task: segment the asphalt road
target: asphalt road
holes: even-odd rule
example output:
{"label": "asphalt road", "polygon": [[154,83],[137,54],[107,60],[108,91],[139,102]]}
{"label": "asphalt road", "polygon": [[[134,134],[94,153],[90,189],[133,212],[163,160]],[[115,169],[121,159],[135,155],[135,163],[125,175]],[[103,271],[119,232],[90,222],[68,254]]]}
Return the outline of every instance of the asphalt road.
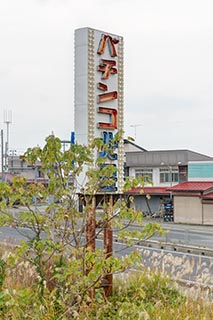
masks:
{"label": "asphalt road", "polygon": [[[165,232],[164,236],[154,235],[151,240],[167,243],[181,244],[189,246],[195,246],[212,249],[213,251],[213,226],[192,225],[180,224],[176,224],[172,222],[164,222],[158,219],[148,219],[144,218],[143,222],[145,223],[152,222],[156,222],[160,224]],[[3,241],[5,237],[12,239],[14,239],[13,230],[9,228],[6,233],[4,229],[0,228],[0,241]],[[41,212],[45,210],[47,206],[38,206],[37,209]],[[20,208],[13,208],[13,214],[15,215],[22,209]],[[130,228],[138,229],[142,228],[135,225],[131,225]]]}
{"label": "asphalt road", "polygon": [[[164,235],[162,236],[157,235],[157,234],[152,237],[152,240],[168,243],[181,244],[190,246],[194,246],[212,249],[213,251],[213,226],[196,225],[178,224],[172,223],[174,222],[167,223],[156,220],[144,220],[145,223],[151,222],[155,222],[159,223],[162,227],[164,231]],[[135,229],[136,228],[141,228],[136,225],[131,225],[131,228]]]}
{"label": "asphalt road", "polygon": [[[142,267],[149,269],[160,270],[170,275],[175,278],[183,280],[192,282],[193,284],[197,284],[205,286],[213,286],[213,257],[172,251],[173,250],[164,250],[156,248],[151,248],[139,246],[134,246],[131,248],[125,248],[124,244],[119,242],[114,242],[113,245],[114,254],[119,256],[123,256],[129,253],[133,250],[137,249],[140,251],[142,258]],[[21,240],[26,238],[26,236],[32,237],[33,233],[30,229],[26,228],[21,228],[17,231],[16,229],[5,227],[0,227],[0,242],[8,242],[13,244],[17,244]],[[99,247],[103,247],[103,242],[101,239],[97,239],[95,244]],[[203,234],[206,230],[197,230],[191,229],[196,234]],[[181,234],[181,230],[176,230],[176,227],[173,233],[174,238],[176,234]]]}
{"label": "asphalt road", "polygon": [[[150,239],[155,241],[168,243],[181,244],[189,246],[195,246],[204,248],[208,248],[213,250],[213,228],[209,227],[202,226],[193,226],[181,225],[169,224],[171,225],[166,224],[162,224],[162,227],[165,232],[164,236],[160,236],[156,234]],[[0,227],[0,241],[3,241],[8,238],[13,241],[20,240],[22,237],[22,235],[32,234],[32,232],[26,228],[19,229],[19,232],[12,228]],[[134,229],[140,229],[142,228],[132,224],[129,228]]]}
{"label": "asphalt road", "polygon": [[[161,237],[156,235],[151,239],[158,241],[178,243],[183,244],[197,246],[202,246],[208,248],[213,248],[213,226],[200,225],[196,225],[176,224],[173,222],[164,222],[159,219],[144,218],[143,222],[145,223],[152,222],[156,222],[162,225],[162,227],[165,231],[165,235]],[[42,206],[39,205],[35,207],[40,213],[46,209],[46,205]],[[16,215],[23,208],[13,208],[13,214]],[[131,228],[138,228],[138,225],[131,225]]]}

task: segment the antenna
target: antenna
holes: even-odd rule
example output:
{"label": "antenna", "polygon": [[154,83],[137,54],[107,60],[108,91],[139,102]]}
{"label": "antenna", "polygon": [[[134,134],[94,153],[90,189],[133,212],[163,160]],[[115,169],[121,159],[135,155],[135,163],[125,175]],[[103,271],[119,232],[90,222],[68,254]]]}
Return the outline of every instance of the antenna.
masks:
{"label": "antenna", "polygon": [[129,126],[134,128],[134,137],[136,141],[136,131],[137,127],[142,126],[142,124],[133,124],[135,125],[131,125]]}

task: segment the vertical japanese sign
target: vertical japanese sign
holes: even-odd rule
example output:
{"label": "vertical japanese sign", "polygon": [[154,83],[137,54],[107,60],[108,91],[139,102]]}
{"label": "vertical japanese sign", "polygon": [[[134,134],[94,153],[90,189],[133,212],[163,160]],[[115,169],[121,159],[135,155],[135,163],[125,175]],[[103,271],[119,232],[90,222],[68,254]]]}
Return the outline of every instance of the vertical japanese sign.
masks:
{"label": "vertical japanese sign", "polygon": [[[118,131],[123,133],[123,38],[119,36],[88,28],[83,28],[75,31],[75,129],[76,141],[81,144],[87,145],[92,142],[94,138],[102,138],[105,143],[109,143]],[[123,139],[121,139],[116,149],[111,153],[103,152],[96,156],[100,156],[105,158],[105,165],[112,164],[118,169],[115,179],[115,185],[111,188],[105,191],[121,193],[123,186],[124,150]]]}

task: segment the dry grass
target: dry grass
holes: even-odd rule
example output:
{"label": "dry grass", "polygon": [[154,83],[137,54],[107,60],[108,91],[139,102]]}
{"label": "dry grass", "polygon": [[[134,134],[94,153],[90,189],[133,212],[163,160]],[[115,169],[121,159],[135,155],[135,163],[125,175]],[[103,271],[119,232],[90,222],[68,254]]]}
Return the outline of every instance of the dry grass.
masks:
{"label": "dry grass", "polygon": [[[213,320],[212,291],[206,286],[199,285],[199,281],[209,281],[209,266],[205,265],[201,259],[197,260],[200,264],[196,264],[194,260],[190,262],[186,257],[173,259],[170,254],[162,255],[161,263],[157,254],[151,255],[148,249],[144,255],[151,260],[155,270],[144,270],[136,274],[123,274],[121,277],[115,278],[115,287],[113,299],[107,304],[100,302],[94,304],[91,309],[84,310],[83,314],[79,314],[79,319],[97,319],[102,320],[107,319],[114,320],[112,319],[133,320],[137,319],[158,320]],[[33,291],[33,286],[37,278],[36,270],[26,261],[16,261],[13,267],[7,267],[6,278],[4,283],[3,290],[12,290],[14,297],[20,289],[28,288]],[[178,280],[179,278],[189,274],[194,270],[195,266],[203,275],[197,278],[198,281],[197,286],[189,282],[184,284]],[[13,249],[10,245],[0,246],[0,258],[5,260],[10,256]],[[177,281],[171,281],[168,275],[168,270],[177,270],[176,276]],[[25,309],[26,319],[33,319],[32,311],[29,304]],[[44,318],[47,319],[59,320],[52,313]],[[5,315],[5,319],[17,320],[16,316],[10,317]],[[165,271],[160,274],[158,271],[159,266]]]}
{"label": "dry grass", "polygon": [[197,297],[202,297],[211,301],[213,297],[213,261],[212,257],[206,258],[208,257],[199,256],[195,257],[190,255],[186,255],[176,256],[171,253],[156,252],[148,249],[141,249],[142,254],[145,260],[150,263],[151,267],[148,268],[148,272],[149,271],[153,270],[158,272],[160,270],[163,274],[171,276],[174,279],[181,285],[182,290],[186,289],[186,292],[192,296]]}

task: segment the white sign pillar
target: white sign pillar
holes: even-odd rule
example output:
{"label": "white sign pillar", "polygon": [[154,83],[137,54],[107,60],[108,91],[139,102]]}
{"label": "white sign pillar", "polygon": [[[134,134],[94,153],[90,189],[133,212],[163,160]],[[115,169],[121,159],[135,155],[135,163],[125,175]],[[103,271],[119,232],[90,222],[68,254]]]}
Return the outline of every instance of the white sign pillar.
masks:
{"label": "white sign pillar", "polygon": [[[82,28],[75,31],[75,132],[76,142],[83,145],[88,145],[92,142],[94,138],[102,138],[104,142],[109,143],[113,138],[117,132],[123,133],[124,114],[123,107],[123,37],[89,28]],[[115,181],[115,186],[107,191],[115,193],[122,193],[124,177],[124,146],[122,137],[116,150],[113,150],[113,154],[103,153],[99,155],[94,154],[94,158],[100,156],[105,158],[105,165],[112,164],[116,166],[118,171]]]}

